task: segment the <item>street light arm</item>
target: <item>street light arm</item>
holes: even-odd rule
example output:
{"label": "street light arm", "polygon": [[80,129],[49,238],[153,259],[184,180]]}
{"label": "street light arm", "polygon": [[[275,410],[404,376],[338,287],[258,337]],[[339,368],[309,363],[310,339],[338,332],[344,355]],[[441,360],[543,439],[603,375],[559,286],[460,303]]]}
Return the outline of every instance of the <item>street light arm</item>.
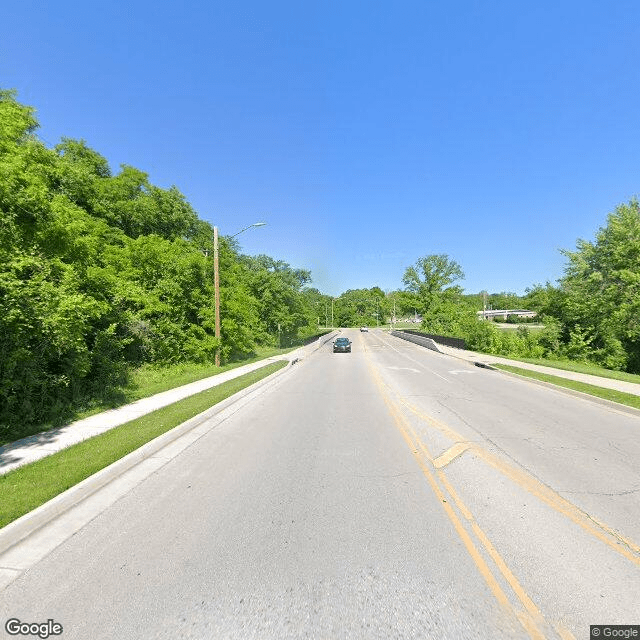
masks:
{"label": "street light arm", "polygon": [[253,227],[266,226],[267,223],[263,222],[258,222],[250,225],[242,229],[236,233],[229,237],[233,238],[245,231]]}

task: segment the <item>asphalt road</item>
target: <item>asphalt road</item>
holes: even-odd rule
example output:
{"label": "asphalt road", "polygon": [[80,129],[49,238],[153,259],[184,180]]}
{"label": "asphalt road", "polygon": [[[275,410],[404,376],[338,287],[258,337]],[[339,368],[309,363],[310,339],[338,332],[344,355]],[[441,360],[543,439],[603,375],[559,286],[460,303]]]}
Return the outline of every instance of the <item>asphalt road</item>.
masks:
{"label": "asphalt road", "polygon": [[51,619],[63,625],[63,638],[117,639],[176,638],[254,639],[531,638],[589,638],[589,624],[640,624],[640,419],[563,393],[477,367],[372,330],[367,334],[346,330],[353,341],[352,354],[332,354],[330,343],[277,379],[273,387],[206,434],[91,521],[0,593],[0,609],[5,620],[12,617],[31,623]]}

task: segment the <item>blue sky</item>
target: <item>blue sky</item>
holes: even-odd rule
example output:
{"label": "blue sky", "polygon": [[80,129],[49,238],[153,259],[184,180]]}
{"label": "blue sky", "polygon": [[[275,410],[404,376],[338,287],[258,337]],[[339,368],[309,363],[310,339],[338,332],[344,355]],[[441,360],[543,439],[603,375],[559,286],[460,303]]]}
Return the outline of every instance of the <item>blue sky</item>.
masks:
{"label": "blue sky", "polygon": [[559,248],[574,249],[577,238],[591,239],[610,211],[640,192],[640,59],[638,43],[640,4],[634,0],[514,2],[510,0],[307,2],[138,1],[98,3],[63,0],[47,3],[24,0],[3,7],[3,33],[0,42],[0,87],[18,89],[18,99],[37,108],[41,137],[52,146],[63,136],[81,138],[107,158],[115,171],[122,162],[148,172],[152,184],[179,187],[201,216],[229,235],[260,219],[269,224],[238,236],[245,254],[264,253],[312,271],[315,286],[329,295],[360,287],[400,288],[403,270],[424,254],[445,253],[463,265],[465,291],[515,291],[562,276],[564,261]]}

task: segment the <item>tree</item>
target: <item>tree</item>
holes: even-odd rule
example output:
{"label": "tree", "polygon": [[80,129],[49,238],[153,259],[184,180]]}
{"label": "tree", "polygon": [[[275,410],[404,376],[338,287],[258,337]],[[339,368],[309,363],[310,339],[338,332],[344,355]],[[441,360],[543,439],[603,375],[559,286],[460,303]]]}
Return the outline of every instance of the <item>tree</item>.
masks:
{"label": "tree", "polygon": [[567,349],[580,351],[582,355],[610,368],[624,368],[636,372],[640,371],[640,203],[634,198],[627,204],[620,205],[607,217],[607,224],[596,233],[595,242],[578,239],[575,251],[562,251],[568,260],[561,286],[564,296],[559,318],[563,325],[563,339],[567,344]]}
{"label": "tree", "polygon": [[417,307],[423,316],[422,327],[433,333],[456,333],[467,316],[476,315],[471,305],[465,303],[462,298],[462,288],[454,283],[463,278],[464,274],[460,265],[444,254],[426,256],[418,260],[415,265],[407,268],[403,277],[403,281],[407,291],[415,296]]}
{"label": "tree", "polygon": [[523,304],[526,308],[537,312],[538,316],[552,316],[557,318],[561,317],[565,299],[565,294],[561,287],[553,285],[548,280],[545,285],[537,284],[529,288],[525,289],[525,295],[523,299]]}
{"label": "tree", "polygon": [[407,291],[416,295],[423,313],[427,312],[436,302],[444,297],[457,295],[461,294],[461,288],[453,283],[465,277],[460,265],[445,254],[433,254],[420,258],[414,265],[407,268],[402,279]]}
{"label": "tree", "polygon": [[379,323],[384,324],[385,320],[386,298],[384,293],[380,287],[375,286],[368,289],[362,289],[348,290],[340,295],[334,302],[334,325],[339,326],[350,327],[367,325],[368,326],[375,326]]}
{"label": "tree", "polygon": [[0,152],[4,152],[9,147],[17,143],[24,142],[28,135],[32,133],[37,129],[39,125],[34,115],[34,109],[16,102],[16,90],[6,90],[0,89]]}
{"label": "tree", "polygon": [[246,269],[249,290],[257,301],[258,313],[264,334],[272,336],[273,342],[284,346],[290,344],[296,339],[301,328],[308,325],[308,315],[303,299],[302,289],[311,279],[310,271],[302,269],[294,269],[287,263],[262,254],[254,257],[241,256]]}
{"label": "tree", "polygon": [[14,92],[0,89],[0,444],[40,430],[37,425],[71,417],[77,408],[89,408],[119,396],[132,368],[143,365],[160,366],[182,362],[213,362],[219,347],[225,360],[253,353],[260,344],[276,344],[279,333],[284,345],[317,328],[317,304],[328,297],[304,295],[304,288],[310,281],[311,273],[265,255],[254,258],[239,255],[238,243],[228,237],[220,239],[221,338],[215,336],[212,254],[205,256],[202,250],[211,246],[213,228],[200,218],[177,188],[163,189],[153,185],[145,172],[125,164],[115,176],[104,158],[81,140],[66,138],[50,150],[32,134],[38,125],[32,108],[17,103]]}

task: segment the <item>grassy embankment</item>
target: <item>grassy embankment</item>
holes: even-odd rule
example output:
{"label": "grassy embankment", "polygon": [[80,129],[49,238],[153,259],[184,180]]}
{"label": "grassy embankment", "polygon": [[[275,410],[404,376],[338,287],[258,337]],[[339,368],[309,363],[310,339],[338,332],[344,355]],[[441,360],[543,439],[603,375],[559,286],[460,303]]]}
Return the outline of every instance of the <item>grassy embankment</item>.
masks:
{"label": "grassy embankment", "polygon": [[536,324],[526,323],[520,324],[498,323],[494,323],[494,326],[498,329],[502,331],[516,331],[518,328],[523,327],[527,328],[531,333],[539,333],[544,330],[545,326],[541,324]]}
{"label": "grassy embankment", "polygon": [[0,528],[32,510],[150,441],[239,391],[264,378],[287,365],[286,361],[281,360],[204,391],[76,444],[50,456],[16,469],[0,477]]}
{"label": "grassy embankment", "polygon": [[[271,357],[276,357],[292,351],[298,347],[283,348],[267,347],[261,347],[256,350],[256,355],[250,358],[234,362],[218,367],[212,364],[203,364],[185,363],[162,368],[147,366],[139,368],[133,372],[131,383],[124,392],[124,404],[128,403],[147,397],[243,366]],[[91,410],[96,414],[99,410]]]}
{"label": "grassy embankment", "polygon": [[[300,340],[293,346],[284,348],[270,347],[257,347],[254,355],[249,358],[229,363],[220,367],[210,364],[198,364],[188,363],[159,368],[150,366],[141,367],[133,372],[131,381],[128,387],[124,390],[121,404],[125,404],[181,386],[233,369],[265,359],[286,354],[332,331],[332,329],[321,329],[314,335],[309,338]],[[97,413],[105,409],[105,407],[99,407],[83,413],[80,418]]]}
{"label": "grassy embankment", "polygon": [[80,407],[69,415],[63,423],[55,422],[23,426],[18,433],[12,431],[8,436],[0,437],[0,447],[19,439],[64,426],[70,423],[138,400],[246,365],[271,357],[276,357],[297,349],[304,341],[300,340],[300,345],[285,348],[267,347],[258,347],[253,356],[217,367],[212,363],[204,364],[186,363],[160,367],[147,365],[132,371],[128,385],[119,392],[117,396],[103,402],[97,402],[88,407]]}

